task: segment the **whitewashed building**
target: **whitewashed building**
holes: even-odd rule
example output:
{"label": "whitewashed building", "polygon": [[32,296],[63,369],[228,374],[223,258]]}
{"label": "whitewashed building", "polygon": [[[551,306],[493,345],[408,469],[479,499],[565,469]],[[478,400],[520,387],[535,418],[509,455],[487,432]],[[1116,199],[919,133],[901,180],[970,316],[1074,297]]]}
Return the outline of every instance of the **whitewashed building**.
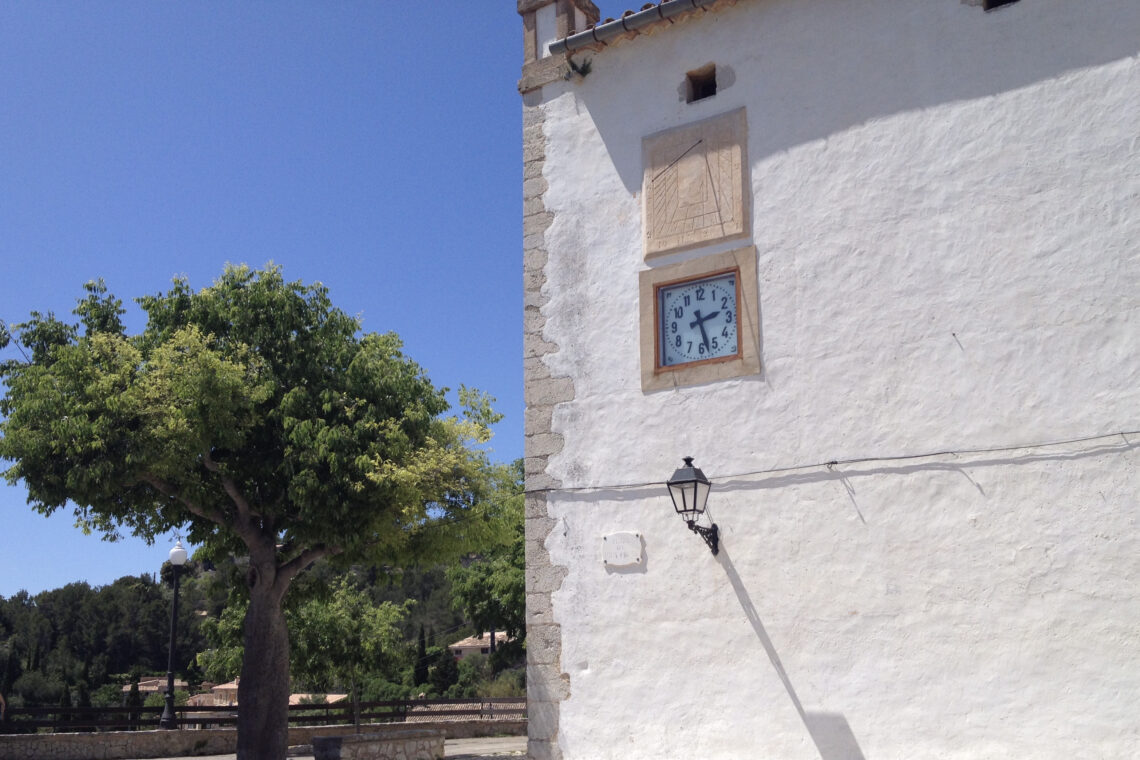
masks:
{"label": "whitewashed building", "polygon": [[491,655],[491,638],[494,637],[496,647],[501,646],[511,640],[506,632],[499,631],[497,632],[485,632],[479,635],[467,637],[448,645],[448,649],[453,654],[455,661],[460,661],[467,657],[478,654]]}
{"label": "whitewashed building", "polygon": [[[1140,758],[1140,133],[1140,3],[1135,0],[666,0],[602,21],[589,0],[517,0],[524,27],[523,101],[528,615],[530,757],[575,760],[811,758]],[[702,525],[720,530],[717,554],[677,516],[664,484],[688,455],[713,483]]]}

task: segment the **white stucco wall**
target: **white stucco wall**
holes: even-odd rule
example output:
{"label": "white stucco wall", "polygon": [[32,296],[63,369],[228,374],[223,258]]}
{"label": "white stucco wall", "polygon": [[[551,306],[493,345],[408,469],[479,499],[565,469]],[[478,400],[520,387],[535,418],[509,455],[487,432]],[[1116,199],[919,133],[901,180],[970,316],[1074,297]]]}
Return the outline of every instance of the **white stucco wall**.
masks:
{"label": "white stucco wall", "polygon": [[[1030,446],[1140,429],[1140,4],[1132,0],[1028,0],[989,14],[953,0],[742,0],[737,6],[594,53],[589,77],[544,87],[547,194],[546,338],[560,348],[543,359],[553,375],[574,378],[575,401],[556,406],[552,427],[565,441],[548,470],[563,486],[546,497],[558,526],[546,541],[552,562],[569,570],[553,601],[571,693],[561,706],[558,742],[566,758],[1125,758],[1140,755],[1140,601],[1137,436],[1117,436],[1060,445]],[[642,261],[641,137],[742,106],[748,111],[753,236],[758,251],[762,375],[646,395],[640,386],[637,287]],[[709,509],[722,531],[722,553],[716,559],[674,514],[662,485],[686,454],[715,482]],[[643,534],[647,563],[639,572],[607,572],[601,557],[602,536],[625,529]],[[713,99],[684,104],[684,72],[715,61],[721,88]],[[737,241],[661,258],[657,266],[741,245]]]}

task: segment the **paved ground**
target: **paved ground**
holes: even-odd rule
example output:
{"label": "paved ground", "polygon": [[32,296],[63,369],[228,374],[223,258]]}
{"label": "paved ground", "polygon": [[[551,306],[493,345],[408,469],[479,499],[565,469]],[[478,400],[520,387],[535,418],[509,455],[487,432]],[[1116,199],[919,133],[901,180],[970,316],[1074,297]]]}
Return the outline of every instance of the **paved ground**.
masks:
{"label": "paved ground", "polygon": [[[445,758],[457,760],[485,760],[490,758],[517,757],[526,756],[526,736],[512,737],[495,737],[447,740],[445,747]],[[200,757],[195,760],[235,760],[236,755],[225,755]],[[313,760],[311,755],[291,755],[292,760]],[[165,760],[177,760],[172,757]]]}
{"label": "paved ground", "polygon": [[446,758],[465,758],[469,760],[486,757],[525,756],[526,752],[527,737],[497,737],[447,740],[445,748]]}

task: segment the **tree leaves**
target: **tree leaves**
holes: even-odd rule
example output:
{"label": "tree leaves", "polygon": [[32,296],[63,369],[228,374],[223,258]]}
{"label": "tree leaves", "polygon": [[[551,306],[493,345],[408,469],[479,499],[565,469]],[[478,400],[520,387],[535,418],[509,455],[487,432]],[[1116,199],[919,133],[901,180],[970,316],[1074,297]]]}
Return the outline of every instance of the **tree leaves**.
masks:
{"label": "tree leaves", "polygon": [[389,563],[451,554],[503,531],[502,502],[491,498],[494,477],[482,449],[495,416],[488,398],[462,387],[463,417],[446,417],[445,389],[435,387],[420,367],[404,355],[396,334],[360,334],[358,321],[332,306],[324,285],[285,281],[278,266],[259,270],[229,265],[213,285],[194,293],[184,279],[175,280],[169,292],[137,299],[149,319],[141,334],[124,335],[121,304],[101,282],[88,283],[75,311],[82,324],[73,326],[37,313],[13,331],[26,360],[0,364],[6,392],[0,403],[0,457],[14,462],[3,476],[26,485],[32,506],[45,514],[72,503],[79,525],[114,537],[122,529],[149,540],[176,527],[207,556],[247,555],[250,604],[244,625],[247,638],[266,648],[247,653],[243,667],[257,673],[255,688],[243,678],[243,698],[257,705],[241,713],[238,749],[273,756],[285,747],[287,680],[282,600],[293,579],[321,557]]}
{"label": "tree leaves", "polygon": [[332,306],[324,285],[285,282],[277,266],[259,270],[230,265],[212,286],[194,293],[185,280],[175,280],[169,292],[137,299],[149,318],[145,330],[134,336],[123,335],[122,306],[101,281],[88,283],[75,311],[82,324],[73,326],[37,313],[14,329],[16,341],[30,352],[30,360],[6,368],[0,455],[15,463],[4,473],[10,482],[24,481],[32,504],[45,514],[72,501],[80,525],[113,536],[121,528],[149,539],[175,526],[187,526],[192,541],[229,552],[255,541],[283,545],[282,566],[316,545],[325,553],[351,552],[356,555],[454,548],[457,536],[424,531],[430,525],[446,526],[477,511],[487,461],[477,447],[486,441],[495,416],[486,397],[461,387],[464,417],[441,418],[448,406],[444,394],[403,351],[395,334],[359,334],[357,321]]}
{"label": "tree leaves", "polygon": [[483,555],[468,564],[448,568],[447,575],[452,584],[454,604],[480,633],[496,630],[505,631],[510,638],[522,639],[525,635],[525,550],[523,520],[522,461],[517,461],[510,466],[499,468],[494,500],[499,503],[501,512],[513,529],[509,541],[498,546],[489,545]]}
{"label": "tree leaves", "polygon": [[399,626],[413,601],[397,604],[390,602],[373,603],[367,593],[354,587],[346,577],[337,580],[326,599],[309,599],[289,614],[292,649],[292,672],[308,689],[327,692],[337,685],[357,686],[363,673],[386,672],[391,675],[407,654]]}

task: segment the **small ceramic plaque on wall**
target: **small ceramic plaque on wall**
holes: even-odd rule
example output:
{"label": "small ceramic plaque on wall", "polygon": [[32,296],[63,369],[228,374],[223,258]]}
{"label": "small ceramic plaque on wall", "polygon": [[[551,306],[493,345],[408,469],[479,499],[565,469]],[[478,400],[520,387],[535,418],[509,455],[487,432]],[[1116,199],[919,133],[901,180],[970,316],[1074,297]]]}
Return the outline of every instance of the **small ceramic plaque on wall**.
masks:
{"label": "small ceramic plaque on wall", "polygon": [[744,237],[749,233],[747,196],[745,184],[747,160],[745,147],[747,138],[745,109],[741,108],[702,121],[664,131],[643,139],[644,246],[646,258],[720,241]]}

